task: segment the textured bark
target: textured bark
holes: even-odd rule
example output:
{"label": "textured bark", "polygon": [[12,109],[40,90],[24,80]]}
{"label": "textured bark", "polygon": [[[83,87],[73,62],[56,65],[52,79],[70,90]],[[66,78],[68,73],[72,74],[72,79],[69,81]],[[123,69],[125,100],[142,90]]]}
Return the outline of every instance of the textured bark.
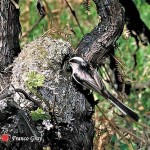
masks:
{"label": "textured bark", "polygon": [[90,62],[94,65],[99,65],[101,64],[103,59],[113,47],[114,46],[116,41],[120,36],[123,30],[124,24],[124,11],[121,5],[118,0],[106,0],[108,1],[102,0],[94,0],[95,3],[97,8],[97,11],[101,19],[100,23],[89,33],[85,35],[78,45],[77,47],[76,54],[80,56],[89,62]]}
{"label": "textured bark", "polygon": [[[19,34],[21,30],[20,24],[19,21],[19,9],[16,9],[15,5],[9,0],[1,0],[0,3],[0,71],[4,70],[9,64],[11,64],[15,56],[20,52],[19,39]],[[18,3],[18,0],[16,0],[16,3]]]}

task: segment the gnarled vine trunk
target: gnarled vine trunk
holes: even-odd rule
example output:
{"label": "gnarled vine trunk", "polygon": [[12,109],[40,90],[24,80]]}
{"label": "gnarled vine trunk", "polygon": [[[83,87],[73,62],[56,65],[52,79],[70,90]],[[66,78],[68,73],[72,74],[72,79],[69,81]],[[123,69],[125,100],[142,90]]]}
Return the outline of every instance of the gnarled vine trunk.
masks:
{"label": "gnarled vine trunk", "polygon": [[11,64],[15,56],[20,52],[19,39],[19,34],[21,31],[21,29],[19,19],[19,8],[17,8],[17,3],[20,1],[16,0],[13,1],[9,0],[1,0],[0,3],[0,71],[4,70],[9,64]]}

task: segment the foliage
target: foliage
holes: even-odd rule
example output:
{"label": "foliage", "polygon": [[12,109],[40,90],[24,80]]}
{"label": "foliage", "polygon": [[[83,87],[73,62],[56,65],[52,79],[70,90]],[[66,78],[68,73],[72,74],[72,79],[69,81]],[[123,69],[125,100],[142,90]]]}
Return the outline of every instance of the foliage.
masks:
{"label": "foliage", "polygon": [[40,74],[36,73],[38,72],[32,71],[30,72],[26,75],[27,79],[26,80],[26,84],[29,89],[30,90],[31,90],[38,87],[42,86],[44,82],[45,77],[43,76],[45,75]]}
{"label": "foliage", "polygon": [[33,121],[44,120],[48,119],[48,117],[46,113],[40,108],[37,108],[37,110],[33,111],[32,110],[30,114]]}

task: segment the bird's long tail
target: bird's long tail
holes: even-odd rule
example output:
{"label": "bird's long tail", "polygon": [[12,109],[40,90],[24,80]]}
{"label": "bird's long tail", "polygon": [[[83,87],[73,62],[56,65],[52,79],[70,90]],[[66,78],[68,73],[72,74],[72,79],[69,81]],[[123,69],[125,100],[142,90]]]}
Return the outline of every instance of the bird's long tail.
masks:
{"label": "bird's long tail", "polygon": [[110,93],[107,91],[108,92],[103,92],[102,94],[105,98],[109,99],[109,101],[117,107],[120,111],[126,115],[127,115],[133,119],[133,120],[138,121],[139,119],[139,117],[137,113],[136,113],[128,107],[124,105],[121,101],[116,98]]}

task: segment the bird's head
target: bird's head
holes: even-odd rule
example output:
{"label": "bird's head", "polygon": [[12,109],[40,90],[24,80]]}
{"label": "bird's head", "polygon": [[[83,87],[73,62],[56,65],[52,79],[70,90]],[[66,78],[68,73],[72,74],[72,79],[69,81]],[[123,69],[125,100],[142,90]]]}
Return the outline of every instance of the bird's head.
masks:
{"label": "bird's head", "polygon": [[72,69],[77,68],[84,68],[88,67],[88,63],[80,57],[74,57],[70,59],[69,62],[69,63],[72,68]]}

